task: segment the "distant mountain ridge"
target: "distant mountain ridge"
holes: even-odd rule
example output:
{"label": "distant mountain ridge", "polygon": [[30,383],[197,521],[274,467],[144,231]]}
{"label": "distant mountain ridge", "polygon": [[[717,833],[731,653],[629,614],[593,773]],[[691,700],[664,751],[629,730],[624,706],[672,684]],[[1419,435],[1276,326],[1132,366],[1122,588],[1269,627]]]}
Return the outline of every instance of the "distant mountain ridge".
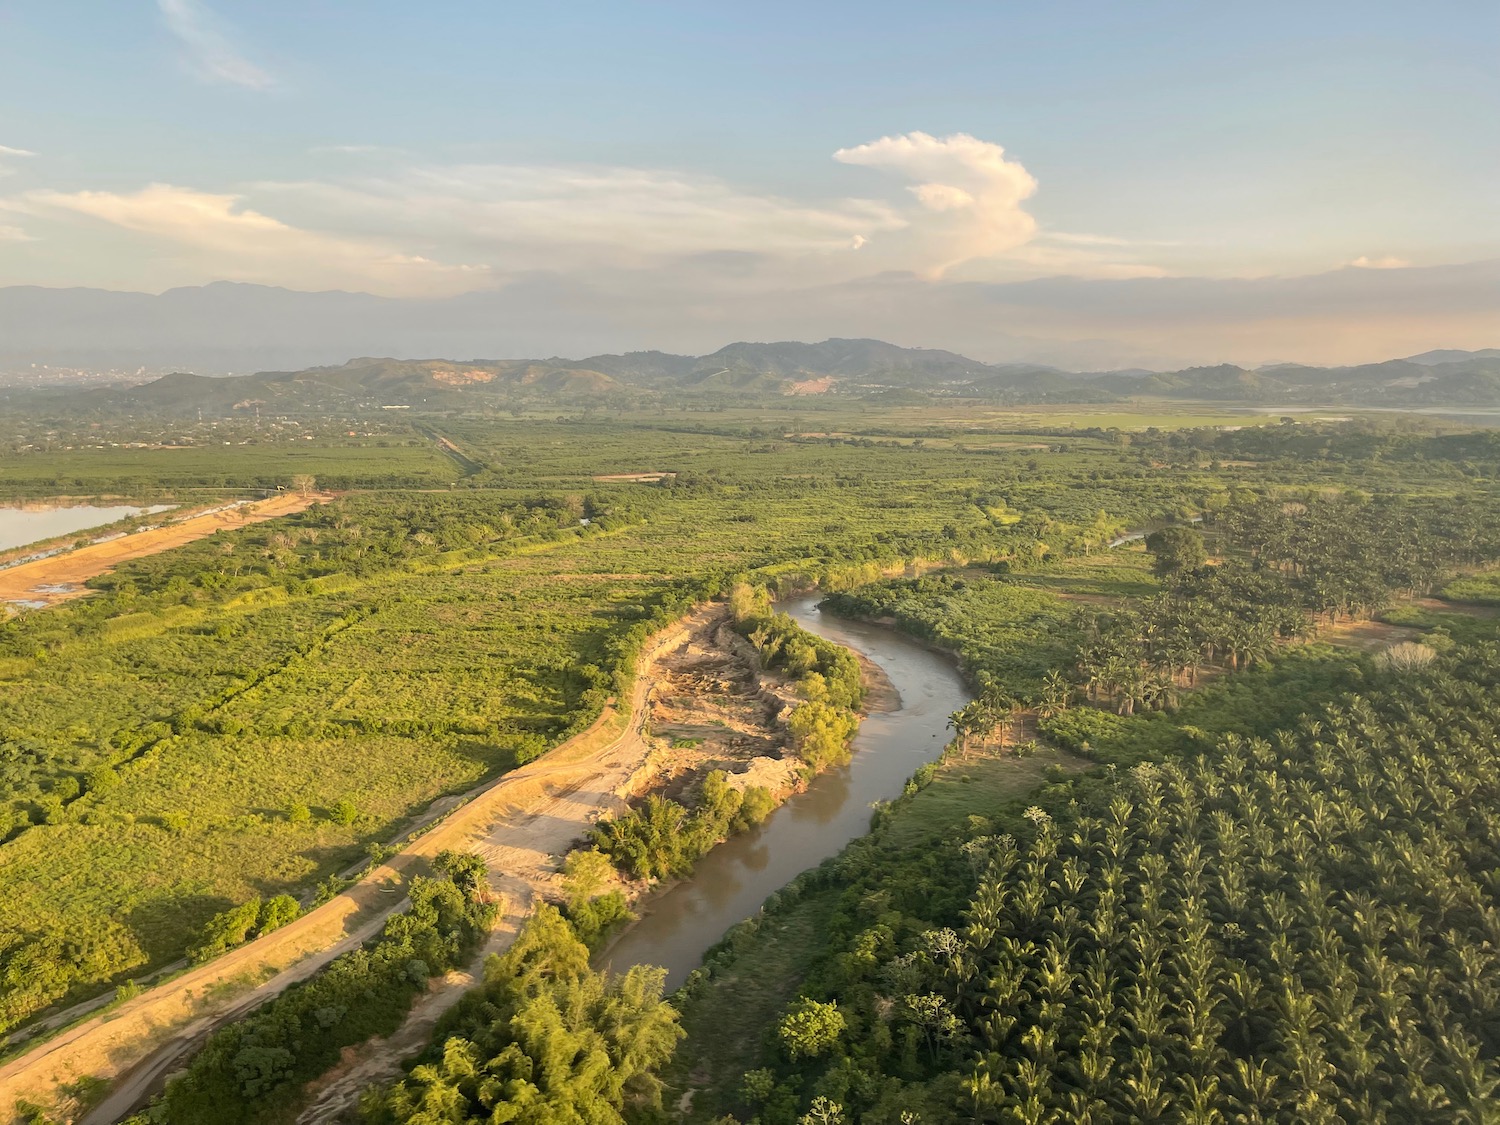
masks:
{"label": "distant mountain ridge", "polygon": [[831,339],[820,342],[736,342],[702,357],[647,351],[572,360],[563,358],[455,361],[359,357],[337,365],[216,377],[177,373],[131,386],[13,390],[4,397],[13,404],[86,411],[208,412],[225,415],[252,409],[292,412],[396,406],[436,409],[501,406],[540,401],[577,404],[638,403],[644,400],[743,399],[800,395],[956,397],[1015,403],[1108,403],[1134,398],[1194,399],[1218,403],[1386,406],[1396,408],[1445,407],[1500,407],[1500,349],[1472,352],[1443,351],[1373,364],[1331,369],[1286,363],[1254,370],[1226,364],[1162,372],[1073,373],[1042,365],[988,364],[943,350],[906,348],[871,339]]}

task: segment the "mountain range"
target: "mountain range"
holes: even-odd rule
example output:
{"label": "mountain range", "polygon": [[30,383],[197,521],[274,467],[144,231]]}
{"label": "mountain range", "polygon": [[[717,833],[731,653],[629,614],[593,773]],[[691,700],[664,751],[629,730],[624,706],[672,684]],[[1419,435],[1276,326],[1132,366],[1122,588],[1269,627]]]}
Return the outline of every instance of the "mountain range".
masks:
{"label": "mountain range", "polygon": [[[433,301],[397,300],[347,292],[306,293],[263,286],[224,282],[151,294],[82,289],[0,287],[0,371],[62,366],[139,374],[114,377],[110,386],[39,387],[35,374],[2,396],[10,405],[109,411],[114,409],[235,411],[257,404],[291,411],[393,404],[444,408],[531,400],[596,402],[654,396],[740,398],[794,394],[959,396],[1006,402],[1106,402],[1151,395],[1228,402],[1388,406],[1500,406],[1500,349],[1436,350],[1386,362],[1334,368],[1279,364],[1251,369],[1227,364],[1167,371],[1076,372],[1034,363],[985,363],[950,351],[903,347],[871,339],[831,339],[816,343],[734,343],[702,356],[640,351],[573,359],[439,360],[368,358],[381,355],[495,355],[510,327],[484,292]],[[211,372],[210,376],[177,373],[149,380],[148,369]]]}
{"label": "mountain range", "polygon": [[338,365],[220,377],[175,373],[133,384],[128,380],[102,387],[50,387],[8,391],[4,397],[13,406],[89,412],[137,411],[166,414],[199,411],[225,416],[252,409],[297,412],[394,406],[439,409],[514,405],[520,402],[599,404],[671,400],[746,400],[770,396],[823,395],[921,399],[955,397],[1014,403],[1110,403],[1132,398],[1192,399],[1227,403],[1437,407],[1500,407],[1500,348],[1471,352],[1440,350],[1374,364],[1333,368],[1280,364],[1252,370],[1228,364],[1171,371],[1070,372],[1042,365],[983,363],[949,351],[905,348],[871,339],[831,339],[820,342],[734,343],[702,357],[653,351],[598,355],[576,360],[562,358],[464,361],[360,357]]}

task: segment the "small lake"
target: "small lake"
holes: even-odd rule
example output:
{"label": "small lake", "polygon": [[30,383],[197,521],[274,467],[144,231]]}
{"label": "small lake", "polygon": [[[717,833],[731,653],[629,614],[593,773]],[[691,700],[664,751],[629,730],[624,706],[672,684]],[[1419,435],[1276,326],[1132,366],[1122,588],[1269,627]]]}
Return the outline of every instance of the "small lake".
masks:
{"label": "small lake", "polygon": [[761,827],[721,843],[699,862],[691,878],[643,903],[642,916],[609,949],[602,961],[618,972],[638,963],[666,966],[668,991],[678,987],[731,926],[754,915],[769,895],[869,831],[873,803],[897,797],[916,768],[939,757],[949,737],[947,718],[971,698],[952,660],[932,652],[892,630],[825,616],[815,607],[819,597],[805,597],[781,606],[806,629],[861,653],[884,671],[902,698],[899,710],[866,716],[853,742],[854,752],[850,765],[827,771],[777,809]]}
{"label": "small lake", "polygon": [[134,515],[165,510],[162,506],[151,507],[127,506],[99,506],[79,505],[47,508],[24,508],[0,506],[0,550],[7,550],[55,537],[106,525]]}

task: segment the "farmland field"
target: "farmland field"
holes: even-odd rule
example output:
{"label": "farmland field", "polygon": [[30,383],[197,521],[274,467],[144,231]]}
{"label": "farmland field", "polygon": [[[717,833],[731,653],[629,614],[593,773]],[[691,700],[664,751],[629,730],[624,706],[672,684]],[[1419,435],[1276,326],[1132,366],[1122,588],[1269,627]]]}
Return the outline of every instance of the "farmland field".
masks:
{"label": "farmland field", "polygon": [[[1223,737],[1262,737],[1373,683],[1372,651],[1319,647],[1286,615],[1253,637],[1207,611],[1259,595],[1255,560],[1284,552],[1289,584],[1276,595],[1308,619],[1371,614],[1495,555],[1490,478],[1466,447],[1449,453],[1442,439],[1327,429],[1326,456],[1306,461],[1283,448],[1295,435],[1193,430],[1146,433],[1135,444],[1098,430],[1063,438],[1015,429],[966,438],[929,415],[913,428],[901,411],[866,418],[863,436],[774,412],[631,422],[450,416],[421,421],[410,443],[345,449],[333,442],[144,452],[143,494],[260,488],[299,473],[343,481],[341,496],[301,512],[122,564],[77,602],[15,616],[0,627],[0,1020],[7,1029],[173,963],[236,904],[289,894],[306,904],[330,877],[392,839],[440,797],[462,793],[581,731],[625,685],[645,634],[746,579],[781,591],[820,584],[837,610],[892,623],[958,655],[979,697],[972,714],[954,716],[961,741],[1000,731],[968,768],[955,762],[883,831],[888,849],[1006,815],[1015,798],[1068,773],[1206,750]],[[1192,582],[1166,575],[1141,543],[1110,549],[1122,532],[1203,517],[1214,559]],[[824,954],[805,927],[834,906],[809,900],[795,965],[777,967],[779,995],[818,979]],[[31,452],[13,482],[78,481],[87,451]],[[1429,608],[1410,630],[1444,647],[1484,638],[1481,618],[1456,627]],[[1370,571],[1339,550],[1376,534],[1401,547]],[[1055,707],[1059,681],[1095,661],[1085,707]],[[1212,637],[1200,670],[1163,639],[1190,627]],[[133,451],[99,459],[95,486],[122,487]],[[996,757],[996,748],[1041,737],[1031,760]],[[701,984],[687,1011],[691,1031],[697,1004],[734,1003]],[[954,909],[972,891],[956,884],[933,909]],[[1185,625],[1173,599],[1204,608],[1200,624]],[[700,1104],[744,1106],[726,1086]],[[1440,558],[1427,543],[1464,542]]]}

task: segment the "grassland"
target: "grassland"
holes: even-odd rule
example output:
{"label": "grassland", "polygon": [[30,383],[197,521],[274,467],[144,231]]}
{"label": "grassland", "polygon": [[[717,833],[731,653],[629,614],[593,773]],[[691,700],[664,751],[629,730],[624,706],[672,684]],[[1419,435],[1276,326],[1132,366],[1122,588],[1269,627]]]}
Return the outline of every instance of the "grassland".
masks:
{"label": "grassland", "polygon": [[[134,479],[144,488],[247,488],[300,471],[373,483],[369,489],[293,517],[231,532],[120,568],[92,597],[0,625],[0,893],[0,979],[10,991],[3,1025],[172,961],[211,914],[256,895],[301,894],[396,833],[436,797],[464,789],[543,750],[593,718],[613,689],[646,620],[736,573],[760,568],[788,578],[872,575],[917,559],[946,564],[1009,561],[1017,594],[1037,602],[1037,629],[1065,619],[1069,595],[1137,596],[1152,584],[1137,556],[1073,558],[1121,529],[1216,503],[1233,487],[1290,488],[1307,475],[1274,458],[1219,472],[1202,461],[1164,467],[1103,437],[1083,436],[1039,449],[1016,433],[985,449],[881,439],[787,439],[808,419],[774,410],[752,417],[690,416],[634,426],[596,420],[434,419],[430,425],[477,465],[449,492],[456,465],[432,444],[346,447],[329,441],[271,447],[29,454],[6,468],[10,485],[88,491]],[[600,475],[667,471],[677,475],[657,485],[597,481]],[[872,428],[911,429],[900,413],[867,417]],[[327,814],[342,799],[357,811],[347,825]]]}
{"label": "grassland", "polygon": [[337,489],[389,486],[446,487],[459,475],[453,463],[429,442],[319,439],[248,445],[199,445],[134,449],[67,449],[0,458],[0,496],[191,495],[193,489],[216,494],[239,494],[286,486],[293,475],[310,473],[324,486]]}
{"label": "grassland", "polygon": [[[765,565],[806,571],[1007,549],[1053,538],[1061,551],[1076,519],[1094,522],[1100,503],[1114,503],[1123,522],[1189,501],[1192,481],[1126,478],[1075,491],[1064,480],[1022,481],[1026,468],[949,452],[748,441],[733,437],[597,427],[580,442],[577,425],[515,426],[453,436],[485,466],[489,488],[360,496],[125,565],[85,601],[19,618],[0,631],[0,745],[10,840],[0,847],[0,933],[8,934],[8,963],[27,972],[8,1019],[172,961],[209,916],[249,897],[306,890],[394,833],[438,796],[462,790],[553,743],[596,715],[636,625],[688,583]],[[595,483],[594,476],[669,463],[680,473],[672,486]],[[1049,512],[1045,526],[988,517],[981,502],[1006,492],[1008,509]],[[69,944],[80,952],[38,966],[26,953]],[[326,811],[343,799],[359,813],[340,824]]]}

